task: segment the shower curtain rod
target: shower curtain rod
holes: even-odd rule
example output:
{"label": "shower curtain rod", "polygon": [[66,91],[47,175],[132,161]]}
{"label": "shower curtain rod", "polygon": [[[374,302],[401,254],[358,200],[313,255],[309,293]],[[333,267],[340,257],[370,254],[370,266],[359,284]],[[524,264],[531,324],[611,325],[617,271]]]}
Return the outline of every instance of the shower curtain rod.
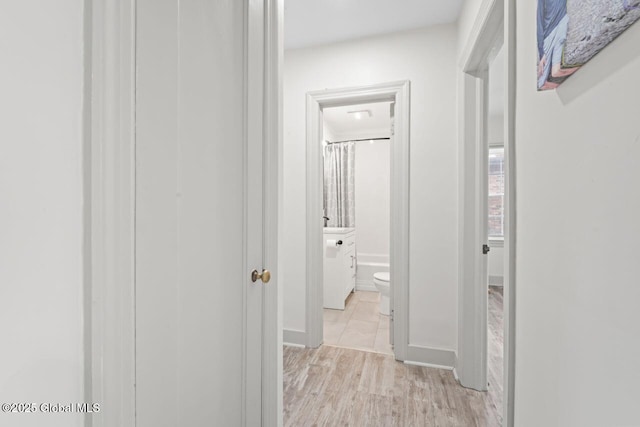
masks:
{"label": "shower curtain rod", "polygon": [[384,138],[369,138],[352,140],[338,141],[333,142],[325,141],[326,143],[331,145],[332,144],[344,143],[351,142],[373,141],[376,140],[390,140],[389,136]]}

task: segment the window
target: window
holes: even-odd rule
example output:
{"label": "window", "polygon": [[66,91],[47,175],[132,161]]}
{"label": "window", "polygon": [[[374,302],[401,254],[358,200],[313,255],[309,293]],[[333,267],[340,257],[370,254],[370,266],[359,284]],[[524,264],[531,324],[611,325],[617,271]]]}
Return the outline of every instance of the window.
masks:
{"label": "window", "polygon": [[490,239],[504,239],[504,182],[505,178],[504,171],[504,147],[490,147],[489,154],[488,201],[488,227]]}

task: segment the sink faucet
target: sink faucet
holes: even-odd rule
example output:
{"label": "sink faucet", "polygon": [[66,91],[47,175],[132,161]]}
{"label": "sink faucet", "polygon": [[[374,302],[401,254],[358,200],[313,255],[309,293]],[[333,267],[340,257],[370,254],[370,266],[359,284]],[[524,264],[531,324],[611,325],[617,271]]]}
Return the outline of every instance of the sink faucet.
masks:
{"label": "sink faucet", "polygon": [[325,229],[328,225],[328,221],[331,219],[329,217],[325,216],[323,216],[324,224]]}

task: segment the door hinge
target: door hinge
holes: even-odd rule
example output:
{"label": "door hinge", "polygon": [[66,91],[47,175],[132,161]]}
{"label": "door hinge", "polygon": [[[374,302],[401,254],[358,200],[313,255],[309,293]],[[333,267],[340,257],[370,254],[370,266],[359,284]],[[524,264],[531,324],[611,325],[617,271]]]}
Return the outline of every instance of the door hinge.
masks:
{"label": "door hinge", "polygon": [[390,320],[393,321],[394,319],[394,309],[391,309],[390,312]]}
{"label": "door hinge", "polygon": [[489,245],[485,244],[483,244],[482,250],[483,254],[487,255],[490,251],[490,249]]}

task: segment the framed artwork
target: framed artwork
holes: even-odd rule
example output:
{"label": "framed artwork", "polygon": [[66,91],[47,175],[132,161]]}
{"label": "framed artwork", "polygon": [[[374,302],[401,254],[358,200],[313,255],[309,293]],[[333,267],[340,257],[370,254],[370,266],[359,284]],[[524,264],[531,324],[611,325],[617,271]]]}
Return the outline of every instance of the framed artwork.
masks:
{"label": "framed artwork", "polygon": [[537,88],[541,91],[556,88],[588,61],[640,18],[640,0],[537,0],[537,45],[538,49],[537,72]]}

